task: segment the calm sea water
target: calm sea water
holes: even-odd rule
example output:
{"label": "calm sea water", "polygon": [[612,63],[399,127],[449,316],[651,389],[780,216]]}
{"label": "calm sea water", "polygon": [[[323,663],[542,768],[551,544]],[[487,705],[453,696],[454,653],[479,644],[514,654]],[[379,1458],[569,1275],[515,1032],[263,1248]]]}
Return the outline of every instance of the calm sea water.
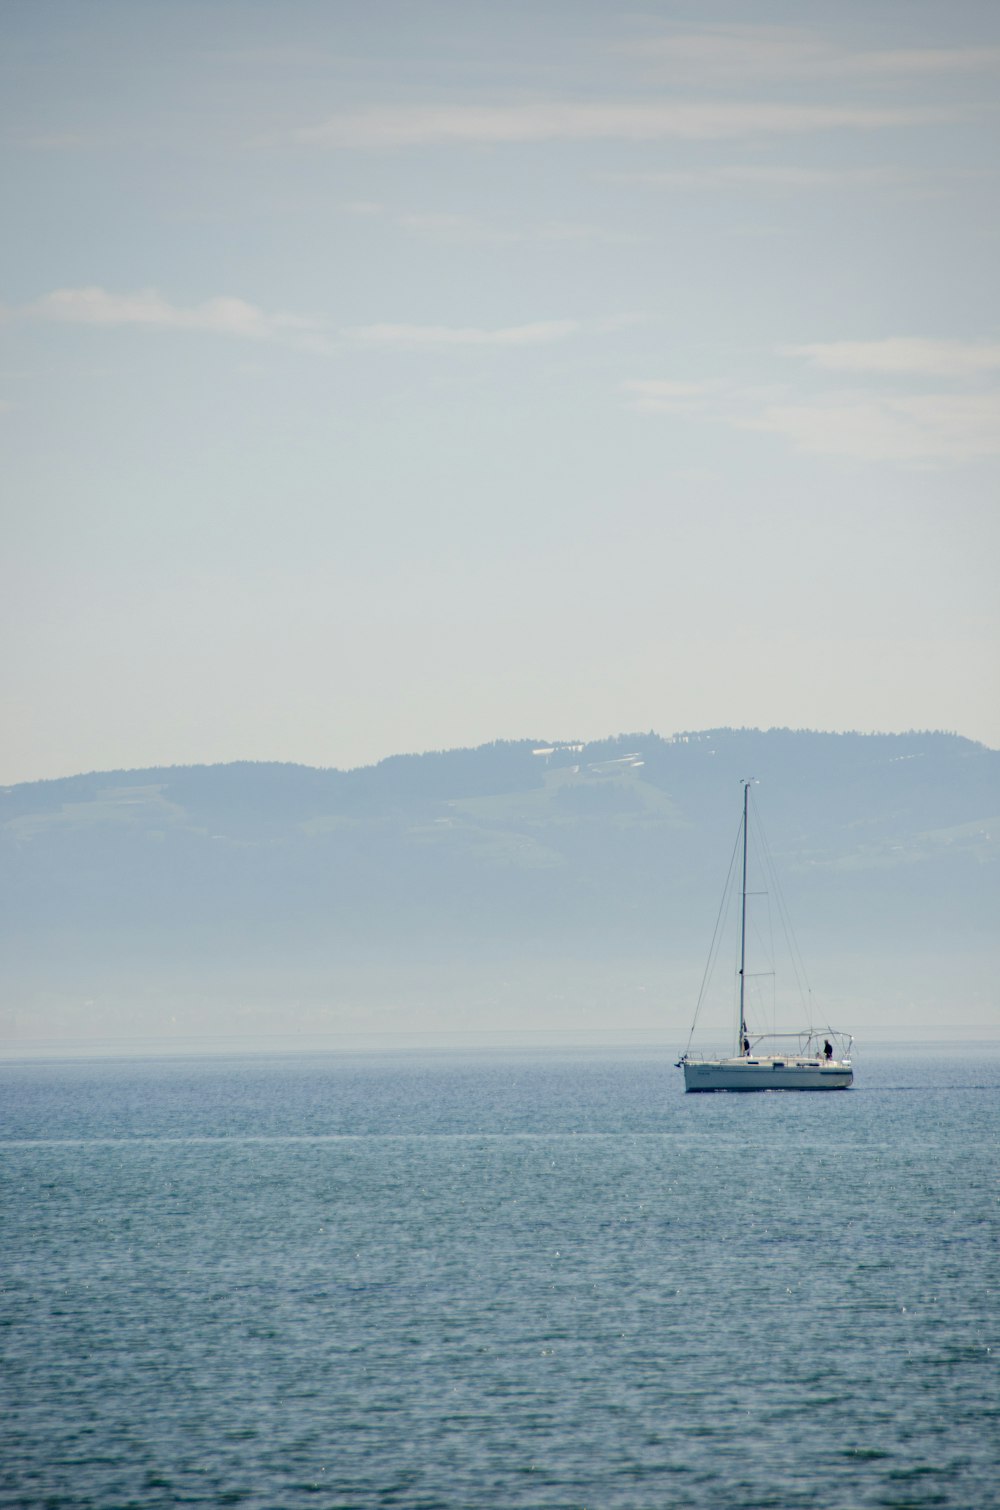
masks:
{"label": "calm sea water", "polygon": [[0,1355],[4,1364],[0,1504],[103,1509],[183,1505],[503,1510],[507,1507],[782,1507],[985,1507],[999,1505],[996,1214],[1000,1058],[996,1049],[863,1057],[854,1091],[834,1095],[686,1096],[665,1052],[435,1054],[32,1062],[2,1064]]}

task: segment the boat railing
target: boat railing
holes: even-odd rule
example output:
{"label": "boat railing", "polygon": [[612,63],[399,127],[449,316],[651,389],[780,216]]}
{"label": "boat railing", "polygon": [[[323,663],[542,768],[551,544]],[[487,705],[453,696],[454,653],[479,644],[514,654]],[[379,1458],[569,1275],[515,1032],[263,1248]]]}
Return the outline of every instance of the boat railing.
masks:
{"label": "boat railing", "polygon": [[[770,1058],[786,1053],[789,1057],[826,1060],[825,1046],[828,1041],[833,1048],[832,1061],[839,1063],[849,1062],[853,1043],[853,1035],[830,1028],[819,1029],[809,1028],[798,1032],[784,1033],[768,1033],[750,1036],[750,1058],[763,1057]],[[701,1062],[740,1058],[731,1044],[723,1049],[688,1048],[678,1061],[678,1065],[688,1062]]]}
{"label": "boat railing", "polygon": [[774,1044],[779,1052],[788,1051],[785,1046],[796,1045],[791,1051],[803,1057],[825,1057],[825,1046],[828,1041],[834,1050],[833,1057],[840,1060],[850,1057],[854,1037],[848,1033],[828,1027],[820,1029],[810,1028],[788,1033],[767,1033],[750,1036],[751,1053],[765,1052],[769,1052],[767,1046]]}
{"label": "boat railing", "polygon": [[678,1061],[678,1065],[688,1062],[715,1062],[736,1057],[732,1044],[726,1047],[704,1048],[688,1048]]}

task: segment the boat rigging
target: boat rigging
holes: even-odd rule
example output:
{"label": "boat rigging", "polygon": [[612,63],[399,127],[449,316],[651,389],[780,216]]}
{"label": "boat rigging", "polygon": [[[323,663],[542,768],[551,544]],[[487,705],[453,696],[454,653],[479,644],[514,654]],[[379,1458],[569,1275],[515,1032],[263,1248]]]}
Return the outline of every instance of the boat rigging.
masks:
{"label": "boat rigging", "polygon": [[[697,1054],[690,1047],[719,941],[720,929],[725,909],[725,894],[719,912],[687,1049],[676,1064],[684,1071],[685,1091],[832,1090],[847,1089],[854,1082],[851,1055],[853,1037],[837,1029],[808,1027],[793,1033],[763,1033],[752,1036],[747,1019],[747,929],[749,810],[751,779],[743,780],[743,812],[737,844],[742,840],[741,894],[738,973],[739,993],[738,1026],[735,1053],[728,1057]],[[729,894],[736,851],[734,846],[725,892]],[[769,1051],[761,1052],[761,1044]]]}

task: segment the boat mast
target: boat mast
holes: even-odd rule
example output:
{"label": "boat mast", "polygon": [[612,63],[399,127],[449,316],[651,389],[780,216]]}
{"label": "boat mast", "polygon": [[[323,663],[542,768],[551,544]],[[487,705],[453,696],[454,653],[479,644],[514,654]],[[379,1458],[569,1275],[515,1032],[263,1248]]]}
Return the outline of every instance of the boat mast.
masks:
{"label": "boat mast", "polygon": [[745,963],[747,884],[748,797],[750,781],[744,780],[743,825],[742,896],[741,933],[740,945],[739,996],[740,1019],[737,1052],[738,1057],[742,1057],[745,1052],[744,1046],[747,1040],[744,1002],[745,998]]}

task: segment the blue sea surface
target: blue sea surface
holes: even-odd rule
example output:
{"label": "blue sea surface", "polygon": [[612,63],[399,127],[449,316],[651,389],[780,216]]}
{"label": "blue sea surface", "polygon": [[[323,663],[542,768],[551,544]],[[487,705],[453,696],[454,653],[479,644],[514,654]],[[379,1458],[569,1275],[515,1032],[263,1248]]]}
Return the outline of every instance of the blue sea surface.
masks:
{"label": "blue sea surface", "polygon": [[5,1062],[0,1068],[0,1359],[0,1505],[105,1510],[179,1505],[441,1510],[811,1507],[988,1507],[998,1505],[997,1193],[1000,1051],[985,1047],[867,1055],[849,1093],[687,1096],[665,1050],[417,1052]]}

